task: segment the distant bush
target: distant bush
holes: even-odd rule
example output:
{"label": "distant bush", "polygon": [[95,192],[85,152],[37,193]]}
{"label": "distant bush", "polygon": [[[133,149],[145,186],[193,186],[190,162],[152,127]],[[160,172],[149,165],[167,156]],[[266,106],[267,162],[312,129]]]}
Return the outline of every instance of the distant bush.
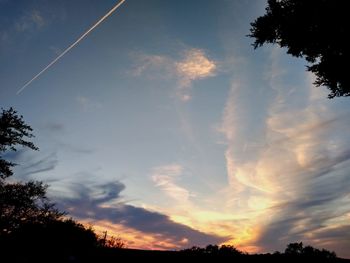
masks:
{"label": "distant bush", "polygon": [[101,236],[98,238],[98,242],[100,247],[109,248],[114,248],[118,249],[125,248],[126,246],[125,242],[119,237],[110,236],[109,238],[107,235],[107,231],[105,231],[103,236]]}
{"label": "distant bush", "polygon": [[331,259],[336,258],[336,253],[323,249],[320,250],[311,246],[306,246],[304,247],[302,242],[298,243],[292,243],[288,244],[286,250],[285,248],[285,253],[286,255],[297,256],[304,256],[311,257],[324,258]]}
{"label": "distant bush", "polygon": [[220,246],[216,245],[209,245],[204,248],[199,247],[195,246],[194,247],[182,250],[181,252],[187,255],[196,256],[210,256],[229,257],[246,256],[263,257],[267,257],[271,259],[282,260],[280,261],[287,260],[292,259],[297,257],[300,258],[312,258],[316,260],[322,259],[329,260],[336,259],[336,255],[335,252],[332,252],[325,249],[317,249],[310,246],[304,246],[302,242],[298,243],[292,243],[288,244],[284,252],[284,253],[277,251],[272,254],[268,253],[266,254],[249,254],[245,253],[230,245],[224,245]]}
{"label": "distant bush", "polygon": [[182,253],[184,253],[194,255],[209,255],[228,256],[236,256],[241,255],[244,253],[233,246],[229,245],[224,245],[220,246],[216,245],[211,245],[211,244],[203,248],[197,247],[195,246],[191,248],[183,250],[182,249]]}

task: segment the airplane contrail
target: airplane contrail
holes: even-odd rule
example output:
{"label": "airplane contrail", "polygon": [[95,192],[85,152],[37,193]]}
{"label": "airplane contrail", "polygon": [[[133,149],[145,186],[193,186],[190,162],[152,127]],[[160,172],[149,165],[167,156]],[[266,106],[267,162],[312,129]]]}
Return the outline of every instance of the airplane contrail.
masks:
{"label": "airplane contrail", "polygon": [[24,86],[19,89],[16,94],[20,94],[23,90],[42,74],[53,65],[67,53],[74,47],[83,39],[93,30],[107,18],[120,6],[127,0],[122,0],[117,4],[107,13],[101,18],[90,28],[72,44],[50,63],[37,74],[30,80],[24,84]]}

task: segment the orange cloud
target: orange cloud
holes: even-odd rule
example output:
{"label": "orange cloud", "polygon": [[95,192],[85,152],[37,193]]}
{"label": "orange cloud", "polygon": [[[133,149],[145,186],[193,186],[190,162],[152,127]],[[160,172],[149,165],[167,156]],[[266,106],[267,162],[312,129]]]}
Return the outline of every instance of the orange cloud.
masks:
{"label": "orange cloud", "polygon": [[182,85],[185,86],[189,86],[192,81],[197,79],[206,78],[212,76],[214,76],[216,72],[217,66],[215,61],[209,59],[203,50],[199,49],[189,49],[185,53],[184,59],[180,61],[175,63],[176,71],[177,69],[177,74],[181,77]]}
{"label": "orange cloud", "polygon": [[139,76],[146,73],[151,78],[157,78],[161,79],[168,78],[175,78],[177,83],[176,94],[179,99],[185,102],[191,99],[190,89],[191,89],[193,81],[215,76],[218,66],[216,61],[210,59],[204,50],[196,48],[192,48],[184,51],[180,60],[173,59],[167,56],[155,55],[148,55],[142,54],[136,55],[137,65],[132,71],[131,74],[135,76]]}
{"label": "orange cloud", "polygon": [[190,96],[188,89],[192,86],[192,81],[209,77],[214,76],[216,72],[217,68],[217,64],[214,60],[210,60],[204,51],[200,49],[190,49],[185,52],[185,57],[180,61],[175,63],[176,72],[179,78],[179,89],[177,93],[182,101],[187,101],[191,99],[191,94]]}

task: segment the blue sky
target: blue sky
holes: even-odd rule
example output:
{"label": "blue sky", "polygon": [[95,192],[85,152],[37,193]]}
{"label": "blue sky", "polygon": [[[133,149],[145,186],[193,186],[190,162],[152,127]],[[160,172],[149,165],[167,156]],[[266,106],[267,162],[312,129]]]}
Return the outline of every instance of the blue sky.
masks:
{"label": "blue sky", "polygon": [[115,5],[117,1],[61,1],[37,0],[18,1],[0,0],[0,100],[2,108],[13,106],[33,128],[40,151],[34,153],[23,150],[10,157],[21,164],[16,169],[16,178],[42,180],[50,184],[49,193],[57,205],[84,222],[92,224],[99,230],[105,229],[125,239],[130,247],[172,249],[212,243],[231,243],[247,251],[272,251],[284,248],[289,242],[302,241],[309,244],[334,250],[341,256],[350,257],[346,248],[350,238],[349,175],[350,141],[347,131],[350,125],[348,117],[349,105],[346,98],[327,99],[327,89],[312,86],[313,76],[305,72],[305,61],[288,56],[284,50],[270,45],[253,51],[249,35],[250,22],[264,13],[265,1],[192,1],[128,0],[59,61],[16,96],[20,88],[61,53]]}

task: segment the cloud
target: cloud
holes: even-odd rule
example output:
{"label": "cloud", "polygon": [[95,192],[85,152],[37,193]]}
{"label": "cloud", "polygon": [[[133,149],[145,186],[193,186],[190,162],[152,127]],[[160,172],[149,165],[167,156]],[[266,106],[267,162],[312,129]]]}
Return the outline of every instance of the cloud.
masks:
{"label": "cloud", "polygon": [[[18,14],[14,14],[11,19],[5,21],[3,29],[0,32],[0,52],[7,53],[14,50],[19,51],[26,51],[28,47],[28,41],[32,40],[39,35],[36,34],[48,28],[52,21],[58,18],[59,10],[56,8],[52,8],[48,9],[44,6],[40,6],[36,9],[23,10]],[[3,2],[7,4],[7,1]]]}
{"label": "cloud", "polygon": [[[257,235],[253,235],[248,242],[264,251],[283,249],[286,244],[297,241],[305,241],[312,245],[335,249],[337,239],[329,233],[328,241],[322,240],[320,233],[329,229],[349,226],[348,215],[350,210],[348,190],[350,186],[349,176],[350,154],[350,142],[344,132],[350,128],[349,118],[347,112],[342,112],[327,100],[323,90],[315,88],[309,75],[303,75],[299,78],[305,81],[287,83],[284,77],[286,71],[282,70],[279,53],[274,49],[271,53],[270,67],[263,73],[266,77],[259,87],[252,86],[250,80],[236,78],[232,84],[223,115],[221,131],[225,138],[227,146],[225,154],[227,173],[229,185],[231,209],[243,215],[249,215],[250,220],[245,221],[246,227],[257,228]],[[342,239],[348,239],[348,235],[344,233]]]}
{"label": "cloud", "polygon": [[85,112],[92,110],[100,109],[102,106],[103,105],[98,102],[94,101],[91,99],[85,96],[77,96],[76,99],[76,101],[80,109]]}
{"label": "cloud", "polygon": [[15,24],[15,29],[19,32],[31,31],[40,29],[44,27],[47,23],[43,16],[39,10],[31,10],[31,11],[25,14],[21,17],[18,20]]}
{"label": "cloud", "polygon": [[45,172],[52,170],[57,166],[58,162],[57,156],[56,153],[53,153],[46,156],[41,159],[33,161],[28,164],[23,166],[23,175],[25,175],[26,176],[35,174]]}
{"label": "cloud", "polygon": [[72,193],[76,196],[69,198],[61,198],[58,203],[61,207],[69,212],[69,214],[83,220],[92,220],[98,224],[98,222],[109,222],[110,224],[121,225],[129,229],[133,229],[145,235],[154,235],[158,237],[158,241],[165,241],[172,244],[174,248],[181,248],[193,245],[205,245],[211,243],[220,243],[226,240],[224,237],[204,233],[196,230],[185,225],[174,222],[167,216],[158,212],[150,211],[144,208],[132,206],[124,202],[120,193],[126,188],[121,182],[115,182],[106,184],[93,186],[89,187],[85,185],[79,184],[74,185]]}
{"label": "cloud", "polygon": [[167,56],[157,55],[133,54],[138,65],[131,71],[134,76],[140,76],[145,74],[151,78],[168,79],[175,78],[177,85],[175,93],[180,100],[185,102],[191,99],[191,89],[194,81],[211,77],[216,75],[218,66],[217,62],[209,58],[205,51],[202,49],[194,48],[190,48],[183,51],[180,55],[180,59],[175,59]]}
{"label": "cloud", "polygon": [[185,50],[183,59],[175,63],[176,72],[179,79],[179,88],[177,94],[182,101],[187,101],[191,99],[190,90],[193,81],[210,77],[215,76],[217,68],[217,64],[214,60],[210,60],[204,51],[200,49],[190,49],[186,51]]}
{"label": "cloud", "polygon": [[151,78],[159,78],[164,77],[164,73],[166,73],[168,78],[173,70],[173,63],[174,63],[172,59],[165,56],[158,55],[136,54],[132,54],[132,55],[136,61],[137,59],[137,64],[131,71],[132,75],[137,76],[141,76],[142,74],[146,74]]}
{"label": "cloud", "polygon": [[167,165],[156,167],[153,170],[151,177],[156,186],[162,189],[164,193],[176,201],[182,204],[188,202],[190,196],[190,192],[186,189],[176,184],[176,180],[182,175],[183,171],[183,167],[178,164],[170,164],[172,165]]}
{"label": "cloud", "polygon": [[49,123],[45,123],[43,128],[48,131],[54,133],[59,133],[63,132],[65,128],[63,123],[53,122],[47,122]]}
{"label": "cloud", "polygon": [[14,167],[14,172],[15,178],[23,180],[32,180],[37,174],[49,171],[54,170],[58,164],[58,160],[56,152],[53,152],[49,154],[43,155],[36,157],[34,155],[31,151],[23,148],[21,148],[14,152],[9,152],[4,155],[3,158],[14,163],[19,164]]}
{"label": "cloud", "polygon": [[[78,154],[90,154],[95,152],[96,150],[95,148],[89,147],[85,145],[81,145],[63,142],[60,138],[65,138],[66,135],[68,131],[67,127],[63,123],[55,121],[48,121],[50,122],[45,122],[40,126],[41,130],[42,131],[46,132],[45,136],[46,135],[52,144],[53,148],[58,149],[61,151],[66,152]],[[82,109],[86,108],[82,104]],[[91,106],[86,105],[87,109]],[[98,107],[97,104],[96,107]]]}
{"label": "cloud", "polygon": [[89,147],[85,145],[75,145],[62,142],[59,142],[57,146],[64,150],[68,152],[69,152],[81,155],[82,154],[90,154],[95,153],[97,149],[95,148]]}

